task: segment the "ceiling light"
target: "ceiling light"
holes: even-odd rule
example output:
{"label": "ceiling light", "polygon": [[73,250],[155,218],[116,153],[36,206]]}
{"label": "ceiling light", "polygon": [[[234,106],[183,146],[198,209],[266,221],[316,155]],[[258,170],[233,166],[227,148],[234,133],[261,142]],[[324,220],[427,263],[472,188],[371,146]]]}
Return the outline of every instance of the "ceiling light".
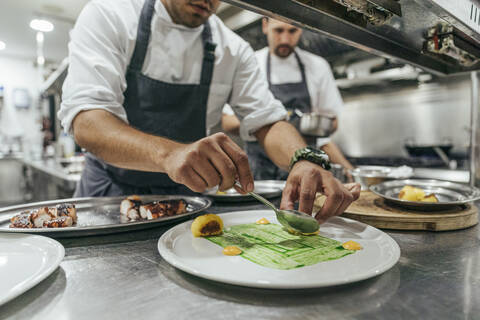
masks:
{"label": "ceiling light", "polygon": [[0,51],[5,49],[6,47],[6,46],[5,42],[1,41],[0,42]]}
{"label": "ceiling light", "polygon": [[50,21],[41,19],[33,19],[30,23],[30,27],[33,29],[37,31],[45,32],[49,32],[53,30],[54,28],[54,26]]}

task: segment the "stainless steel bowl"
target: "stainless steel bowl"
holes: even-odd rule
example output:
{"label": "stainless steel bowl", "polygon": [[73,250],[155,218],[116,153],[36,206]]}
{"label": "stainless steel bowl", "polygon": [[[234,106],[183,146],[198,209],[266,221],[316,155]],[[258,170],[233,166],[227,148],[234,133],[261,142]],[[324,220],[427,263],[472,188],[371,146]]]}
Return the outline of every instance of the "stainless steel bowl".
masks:
{"label": "stainless steel bowl", "polygon": [[399,177],[393,177],[388,175],[396,168],[381,166],[359,166],[349,172],[353,177],[355,182],[360,183],[362,190],[368,190],[370,186],[375,185],[381,183],[385,181],[397,179],[406,179],[411,177],[411,175],[407,175]]}
{"label": "stainless steel bowl", "polygon": [[299,118],[298,130],[304,135],[312,136],[317,137],[328,137],[334,132],[336,128],[335,123],[336,119],[336,115],[330,112],[326,111],[311,113],[304,113],[297,109],[295,109],[295,113]]}
{"label": "stainless steel bowl", "polygon": [[304,113],[300,120],[299,128],[301,133],[305,135],[319,137],[327,137],[331,135],[335,130],[335,116],[313,113]]}

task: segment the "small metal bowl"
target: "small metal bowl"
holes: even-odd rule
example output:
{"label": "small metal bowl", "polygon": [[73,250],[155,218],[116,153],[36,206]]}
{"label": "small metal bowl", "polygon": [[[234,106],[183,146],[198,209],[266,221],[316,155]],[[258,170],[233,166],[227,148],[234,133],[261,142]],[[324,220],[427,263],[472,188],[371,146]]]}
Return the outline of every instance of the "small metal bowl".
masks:
{"label": "small metal bowl", "polygon": [[399,177],[393,177],[388,175],[396,168],[381,166],[359,166],[354,169],[349,171],[355,181],[361,185],[361,190],[368,190],[370,186],[375,185],[381,183],[385,181],[397,179],[406,179],[411,177],[413,175],[407,175]]}
{"label": "small metal bowl", "polygon": [[327,137],[331,135],[335,130],[335,123],[336,117],[335,115],[315,113],[305,113],[300,117],[299,128],[300,132],[305,135],[319,137]]}

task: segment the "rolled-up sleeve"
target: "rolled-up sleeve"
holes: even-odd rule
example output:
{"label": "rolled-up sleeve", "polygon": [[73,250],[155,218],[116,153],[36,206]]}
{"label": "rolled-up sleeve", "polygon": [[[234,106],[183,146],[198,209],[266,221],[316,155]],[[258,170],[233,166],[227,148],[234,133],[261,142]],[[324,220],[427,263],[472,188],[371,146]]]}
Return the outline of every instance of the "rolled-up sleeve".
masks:
{"label": "rolled-up sleeve", "polygon": [[85,110],[98,109],[107,110],[127,122],[127,118],[123,103],[123,93],[126,87],[125,73],[127,65],[126,40],[126,29],[112,11],[102,7],[100,0],[88,3],[79,17],[75,26],[71,33],[71,40],[69,44],[69,63],[68,74],[63,86],[62,103],[58,116],[65,131],[72,133],[72,122],[78,113]]}
{"label": "rolled-up sleeve", "polygon": [[240,130],[240,134],[243,140],[248,141],[252,141],[256,140],[254,133],[262,127],[287,118],[287,113],[284,107],[280,101],[274,98],[268,87],[268,83],[265,75],[259,68],[257,60],[251,47],[245,43],[241,56],[239,66],[234,76],[234,79],[230,103],[236,115],[241,120]]}

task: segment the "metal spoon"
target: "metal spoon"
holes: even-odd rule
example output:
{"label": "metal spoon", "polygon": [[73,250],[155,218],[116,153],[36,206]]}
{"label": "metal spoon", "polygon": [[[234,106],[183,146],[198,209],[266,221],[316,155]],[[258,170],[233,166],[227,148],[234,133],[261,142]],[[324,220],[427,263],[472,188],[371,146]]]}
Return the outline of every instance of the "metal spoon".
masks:
{"label": "metal spoon", "polygon": [[[272,209],[276,214],[277,219],[282,226],[291,231],[294,231],[294,233],[311,233],[316,232],[319,228],[319,224],[317,220],[310,215],[296,210],[280,210],[273,204],[269,201],[263,197],[254,192],[248,192],[248,194]],[[238,181],[234,185],[241,190],[244,191]]]}

